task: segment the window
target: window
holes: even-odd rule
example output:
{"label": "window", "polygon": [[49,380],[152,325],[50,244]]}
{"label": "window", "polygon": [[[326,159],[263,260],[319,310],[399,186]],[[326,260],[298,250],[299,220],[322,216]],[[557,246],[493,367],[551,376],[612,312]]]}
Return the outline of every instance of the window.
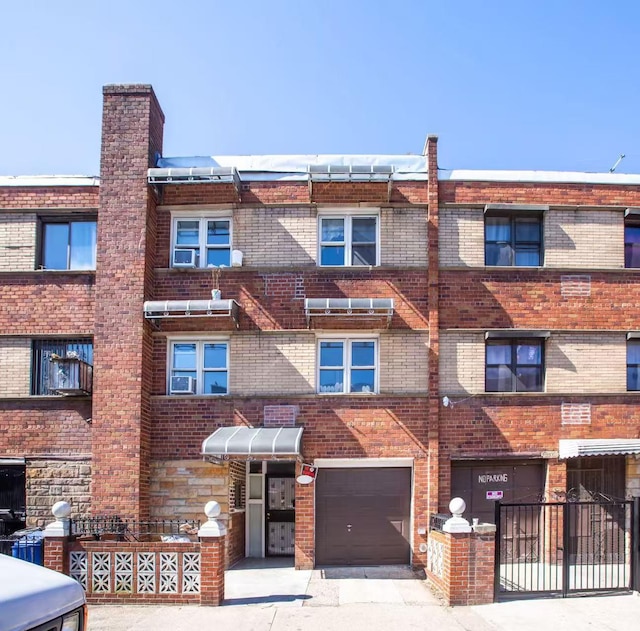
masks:
{"label": "window", "polygon": [[627,340],[627,391],[640,391],[640,339]]}
{"label": "window", "polygon": [[93,366],[93,341],[86,339],[44,340],[34,340],[32,346],[32,384],[31,391],[33,395],[51,395],[58,394],[62,390],[69,392],[73,390],[91,392],[91,371],[83,368]]}
{"label": "window", "polygon": [[377,393],[377,341],[370,339],[355,339],[328,339],[319,341],[319,360],[318,393]]}
{"label": "window", "polygon": [[542,265],[542,217],[538,214],[533,216],[529,214],[525,216],[521,215],[496,216],[490,215],[485,216],[485,266],[529,266],[536,267]]}
{"label": "window", "polygon": [[326,216],[320,217],[320,247],[319,258],[321,266],[373,266],[378,265],[378,216],[348,215],[346,216]]}
{"label": "window", "polygon": [[96,221],[47,221],[42,223],[41,268],[48,270],[96,270]]}
{"label": "window", "polygon": [[172,342],[171,347],[169,390],[170,394],[191,394],[224,395],[228,394],[228,341],[178,341]]}
{"label": "window", "polygon": [[543,340],[523,340],[502,340],[488,341],[486,345],[486,358],[485,391],[490,392],[535,392],[543,390],[543,366],[544,344]]}
{"label": "window", "polygon": [[640,268],[640,223],[635,224],[625,224],[625,268]]}
{"label": "window", "polygon": [[191,266],[200,268],[230,266],[231,260],[231,219],[206,218],[186,218],[174,219],[174,240],[172,258],[172,266],[188,266],[184,264],[193,262]]}

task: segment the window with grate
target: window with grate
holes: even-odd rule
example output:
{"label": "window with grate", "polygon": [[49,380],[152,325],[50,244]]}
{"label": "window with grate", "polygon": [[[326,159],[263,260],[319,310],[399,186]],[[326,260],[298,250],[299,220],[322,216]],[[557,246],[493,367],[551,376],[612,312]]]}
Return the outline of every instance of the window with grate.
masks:
{"label": "window with grate", "polygon": [[[54,395],[60,393],[57,387],[63,382],[58,371],[65,370],[71,364],[78,364],[90,367],[93,365],[93,343],[91,339],[85,338],[76,338],[72,339],[48,339],[34,340],[32,344],[32,384],[31,391],[33,395]],[[90,390],[90,384],[80,384],[86,387]]]}

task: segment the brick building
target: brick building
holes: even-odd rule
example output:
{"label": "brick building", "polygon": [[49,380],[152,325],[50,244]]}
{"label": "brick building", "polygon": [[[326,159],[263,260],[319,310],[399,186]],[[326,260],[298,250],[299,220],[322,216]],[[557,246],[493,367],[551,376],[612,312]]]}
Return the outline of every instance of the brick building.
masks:
{"label": "brick building", "polygon": [[[445,509],[452,494],[465,497],[471,516],[492,520],[489,489],[513,500],[586,496],[622,497],[640,494],[640,426],[636,409],[640,357],[636,309],[640,301],[640,232],[640,176],[581,173],[438,171],[436,137],[428,137],[423,156],[232,156],[212,158],[169,158],[162,155],[164,116],[150,86],[105,86],[100,177],[0,177],[0,429],[0,496],[19,519],[42,524],[53,500],[68,499],[77,515],[199,519],[205,500],[219,500],[229,527],[228,562],[247,556],[295,555],[296,566],[396,563],[425,564],[428,515]],[[315,483],[295,483],[304,462],[318,467]]]}

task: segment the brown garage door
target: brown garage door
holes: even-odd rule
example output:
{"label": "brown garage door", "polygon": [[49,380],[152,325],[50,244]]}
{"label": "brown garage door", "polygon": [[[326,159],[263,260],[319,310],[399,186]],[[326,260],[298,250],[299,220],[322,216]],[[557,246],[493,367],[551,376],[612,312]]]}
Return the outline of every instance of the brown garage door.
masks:
{"label": "brown garage door", "polygon": [[342,469],[320,469],[316,483],[316,565],[374,565],[409,564],[409,526],[411,485],[411,468],[346,468]]}
{"label": "brown garage door", "polygon": [[487,494],[493,491],[502,491],[503,495],[502,502],[525,503],[540,502],[544,487],[544,464],[538,460],[525,461],[477,461],[452,463],[452,479],[451,483],[452,497],[463,497],[467,506],[464,517],[468,519],[477,518],[482,522],[495,523],[495,502],[487,498]]}

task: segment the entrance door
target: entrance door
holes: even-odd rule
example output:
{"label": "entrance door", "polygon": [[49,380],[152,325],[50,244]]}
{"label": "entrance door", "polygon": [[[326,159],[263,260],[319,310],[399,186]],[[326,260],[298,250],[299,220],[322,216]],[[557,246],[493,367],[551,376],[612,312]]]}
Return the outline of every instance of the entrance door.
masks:
{"label": "entrance door", "polygon": [[266,535],[266,556],[294,556],[295,524],[295,466],[291,463],[267,463],[265,519]]}
{"label": "entrance door", "polygon": [[316,483],[316,565],[375,565],[408,564],[410,560],[409,527],[411,489],[411,468],[348,468],[342,469],[320,469]]}

